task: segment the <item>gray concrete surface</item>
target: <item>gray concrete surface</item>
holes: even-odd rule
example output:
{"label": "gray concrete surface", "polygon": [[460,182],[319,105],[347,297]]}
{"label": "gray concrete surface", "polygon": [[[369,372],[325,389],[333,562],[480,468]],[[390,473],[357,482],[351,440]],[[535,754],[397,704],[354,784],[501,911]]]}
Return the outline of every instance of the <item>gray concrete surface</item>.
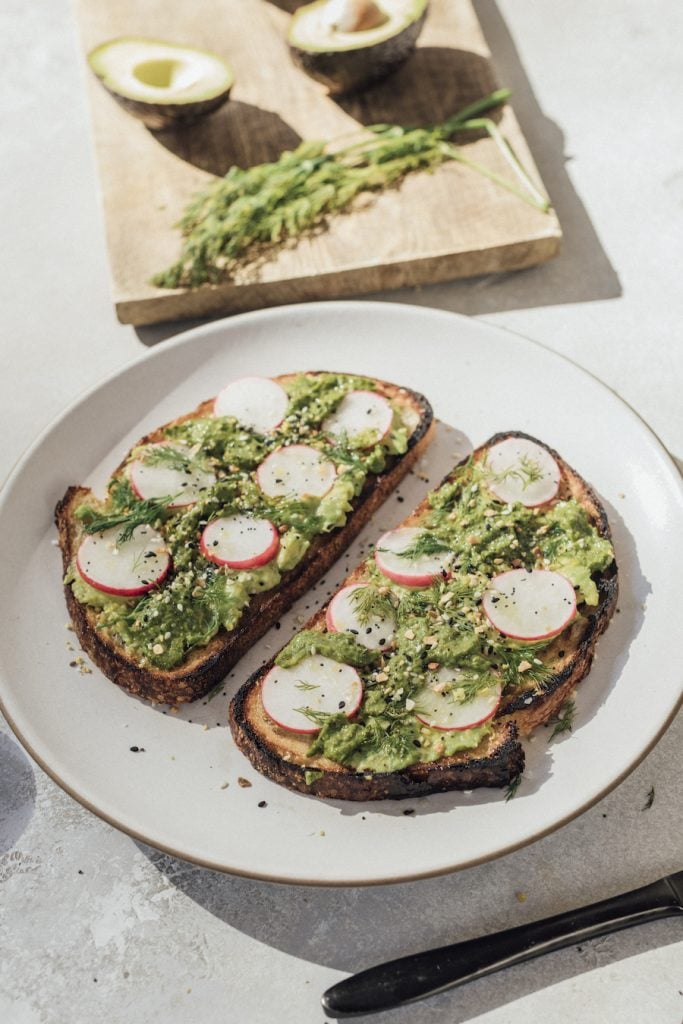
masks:
{"label": "gray concrete surface", "polygon": [[[627,889],[682,868],[683,720],[680,715],[654,750],[619,788],[576,821],[534,845],[494,862],[443,878],[370,890],[323,890],[264,884],[210,873],[142,847],[83,810],[42,774],[7,731],[0,733],[0,1017],[7,1024],[120,1024],[142,1020],[172,1024],[319,1024],[325,1019],[317,1002],[324,987],[371,962],[537,918]],[[669,0],[543,5],[530,0],[482,0],[478,6],[502,82],[515,88],[514,104],[565,229],[565,247],[558,261],[532,271],[382,296],[469,313],[535,339],[575,360],[607,383],[647,421],[675,457],[683,457],[682,233],[683,124],[677,99],[683,80],[680,51],[682,8]],[[75,26],[66,0],[5,1],[0,12],[3,94],[0,116],[2,238],[0,288],[3,329],[0,345],[0,480],[35,435],[83,389],[181,327],[134,329],[117,324],[109,301],[105,252]],[[679,1024],[683,1018],[683,937],[680,920],[668,920],[576,947],[377,1019],[378,1024],[604,1024]],[[655,802],[644,810],[652,786]]]}

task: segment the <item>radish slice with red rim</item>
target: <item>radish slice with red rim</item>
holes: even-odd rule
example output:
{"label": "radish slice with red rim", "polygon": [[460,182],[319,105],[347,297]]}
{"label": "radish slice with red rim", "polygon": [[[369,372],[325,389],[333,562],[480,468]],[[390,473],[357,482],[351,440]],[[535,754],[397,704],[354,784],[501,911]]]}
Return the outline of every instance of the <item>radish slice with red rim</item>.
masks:
{"label": "radish slice with red rim", "polygon": [[78,571],[86,583],[100,591],[118,596],[129,597],[142,595],[160,584],[166,576],[171,566],[171,558],[164,537],[149,525],[138,525],[134,530],[130,539],[119,543],[120,526],[85,537],[79,547],[76,560]]}
{"label": "radish slice with red rim", "polygon": [[510,437],[492,446],[488,451],[485,464],[488,475],[486,485],[489,491],[501,501],[510,504],[518,502],[527,507],[537,507],[554,499],[558,493],[561,477],[560,467],[552,455],[542,446],[525,438]]}
{"label": "radish slice with red rim", "polygon": [[514,569],[493,578],[483,598],[483,609],[492,626],[501,633],[514,639],[529,641],[548,639],[558,634],[574,619],[576,612],[576,594],[572,583],[562,574],[548,570],[536,570]]}
{"label": "radish slice with red rim", "polygon": [[212,562],[237,570],[245,570],[265,565],[275,557],[279,548],[279,534],[273,523],[266,519],[256,518],[246,515],[237,514],[213,520],[205,527],[200,540],[200,549],[203,555]]}
{"label": "radish slice with red rim", "polygon": [[368,442],[362,447],[371,447],[383,439],[391,431],[394,413],[389,401],[383,396],[371,391],[357,390],[346,394],[332,414],[323,421],[322,430],[336,439],[346,438],[351,441],[360,435],[368,434]]}
{"label": "radish slice with red rim", "polygon": [[396,629],[396,619],[394,614],[372,614],[365,620],[361,622],[358,612],[357,594],[367,589],[367,584],[358,583],[346,586],[337,593],[328,606],[326,614],[326,622],[329,632],[347,632],[354,636],[355,642],[370,650],[389,649],[393,642]]}
{"label": "radish slice with red rim", "polygon": [[327,459],[316,449],[306,445],[293,445],[279,448],[269,454],[256,470],[256,476],[259,487],[267,496],[275,498],[289,496],[301,498],[312,497],[321,498],[330,490],[335,481],[337,473],[335,465]]}
{"label": "radish slice with red rim", "polygon": [[215,398],[213,410],[215,416],[230,416],[238,420],[242,425],[262,434],[268,433],[275,429],[284,419],[289,401],[286,391],[275,381],[269,378],[254,376],[241,378],[228,384]]}
{"label": "radish slice with red rim", "polygon": [[407,553],[417,546],[429,547],[420,538],[433,536],[418,527],[400,527],[385,534],[378,542],[375,553],[375,561],[382,574],[398,584],[409,587],[427,587],[437,578],[445,578],[449,573],[453,558],[453,553],[447,550],[426,554],[411,555]]}
{"label": "radish slice with red rim", "polygon": [[[214,484],[217,479],[212,471],[189,466],[185,469],[174,468],[170,463],[147,461],[145,451],[140,457],[131,463],[127,470],[132,489],[141,500],[154,499],[166,496],[174,496],[174,501],[169,504],[168,508],[179,508],[192,504],[201,499]],[[151,452],[155,449],[165,449],[182,454],[189,454],[190,450],[186,445],[160,442],[148,446],[146,451]]]}
{"label": "radish slice with red rim", "polygon": [[445,731],[461,731],[479,726],[493,717],[500,703],[502,688],[501,684],[495,684],[480,690],[469,700],[464,700],[458,692],[458,681],[462,674],[456,669],[442,667],[432,675],[426,686],[415,695],[416,718],[429,727]]}
{"label": "radish slice with red rim", "polygon": [[[351,718],[357,711],[362,701],[363,691],[362,683],[355,668],[327,657],[316,655],[307,657],[292,668],[285,668],[275,665],[264,678],[261,684],[261,699],[266,714],[283,729],[299,733],[316,733],[321,729],[321,723],[315,721],[313,716],[342,713]],[[302,709],[311,712],[311,718]]]}

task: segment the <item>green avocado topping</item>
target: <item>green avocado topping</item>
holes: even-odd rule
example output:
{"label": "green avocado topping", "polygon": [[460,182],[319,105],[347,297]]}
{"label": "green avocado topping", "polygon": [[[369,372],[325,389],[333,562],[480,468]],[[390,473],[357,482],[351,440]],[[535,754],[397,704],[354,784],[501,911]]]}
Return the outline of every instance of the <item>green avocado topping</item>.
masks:
{"label": "green avocado topping", "polygon": [[[148,464],[168,463],[174,469],[210,471],[216,479],[193,504],[173,508],[174,495],[144,501],[139,499],[130,485],[126,467],[109,481],[106,501],[86,503],[75,511],[86,534],[120,526],[119,538],[129,537],[135,527],[145,522],[159,531],[166,540],[172,557],[172,571],[162,584],[140,598],[121,598],[102,592],[85,581],[74,562],[65,577],[78,601],[98,610],[97,628],[110,634],[144,664],[168,670],[181,663],[192,649],[206,645],[221,629],[234,630],[253,595],[271,590],[300,563],[315,537],[343,526],[369,474],[383,472],[389,458],[407,451],[408,430],[396,408],[392,430],[381,442],[365,448],[368,438],[357,436],[332,442],[320,427],[350,390],[375,390],[374,381],[350,375],[324,373],[296,375],[284,385],[289,401],[284,421],[268,435],[257,434],[231,417],[202,416],[170,426],[162,432],[169,445],[139,446],[130,453],[126,464],[141,458]],[[199,541],[203,528],[214,519],[239,513],[269,519],[280,532],[279,551],[272,561],[259,568],[237,571],[210,562],[200,551]],[[258,486],[255,471],[267,455],[278,447],[295,443],[316,447],[337,469],[337,478],[323,498],[269,497]]]}
{"label": "green avocado topping", "polygon": [[321,727],[306,753],[312,758],[321,756],[361,772],[393,772],[418,762],[436,761],[466,749],[475,749],[492,731],[491,721],[461,730],[431,728],[419,719],[421,691],[441,668],[457,670],[457,675],[441,687],[457,704],[464,704],[492,686],[501,687],[504,694],[529,692],[542,687],[562,660],[572,623],[558,636],[533,642],[515,641],[494,629],[483,612],[482,599],[492,577],[513,568],[550,569],[568,576],[577,591],[579,624],[586,609],[599,601],[594,575],[607,569],[615,558],[610,541],[601,536],[582,505],[570,497],[536,508],[501,503],[486,487],[488,472],[485,461],[470,460],[453,473],[447,482],[429,495],[428,509],[421,520],[420,550],[408,554],[430,554],[446,550],[453,553],[452,572],[423,588],[402,587],[381,574],[372,558],[366,562],[362,578],[372,585],[369,600],[390,602],[396,622],[396,635],[390,650],[366,651],[349,634],[306,629],[294,637],[275,659],[280,666],[291,667],[315,652],[357,667],[365,690],[359,711],[349,720],[342,712],[321,717]]}

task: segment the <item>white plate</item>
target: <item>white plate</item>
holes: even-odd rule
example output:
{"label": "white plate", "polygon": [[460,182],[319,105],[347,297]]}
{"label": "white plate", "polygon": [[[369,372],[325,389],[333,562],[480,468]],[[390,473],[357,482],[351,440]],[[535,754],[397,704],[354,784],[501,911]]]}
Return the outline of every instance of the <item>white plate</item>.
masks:
{"label": "white plate", "polygon": [[[679,630],[680,584],[672,568],[683,534],[683,487],[674,466],[644,423],[606,388],[576,366],[537,345],[487,325],[445,313],[393,304],[335,302],[257,312],[201,327],[164,344],[84,396],[37,441],[13,473],[0,499],[0,535],[5,539],[0,575],[0,694],[3,709],[24,746],[61,786],[101,817],[147,843],[202,865],[265,879],[318,884],[355,884],[403,880],[453,870],[510,851],[565,823],[616,785],[650,749],[673,716],[681,696],[681,668],[670,647]],[[423,472],[435,483],[466,449],[499,430],[523,429],[556,447],[598,490],[610,514],[621,577],[619,613],[600,642],[594,669],[580,687],[574,733],[550,744],[545,729],[527,745],[528,769],[516,797],[507,803],[500,791],[445,794],[409,801],[362,804],[323,801],[293,793],[263,779],[235,748],[226,724],[227,697],[296,629],[295,615],[309,614],[359,558],[359,547],[399,521],[427,490],[427,483],[413,475],[400,489],[404,502],[391,499],[335,571],[242,661],[226,684],[226,696],[188,706],[175,716],[131,698],[95,671],[82,676],[72,662],[51,514],[67,484],[86,481],[100,487],[127,448],[147,430],[195,406],[232,378],[321,367],[380,376],[425,392],[440,419],[458,430],[441,429],[426,458]],[[251,781],[250,789],[238,786],[239,775]]]}

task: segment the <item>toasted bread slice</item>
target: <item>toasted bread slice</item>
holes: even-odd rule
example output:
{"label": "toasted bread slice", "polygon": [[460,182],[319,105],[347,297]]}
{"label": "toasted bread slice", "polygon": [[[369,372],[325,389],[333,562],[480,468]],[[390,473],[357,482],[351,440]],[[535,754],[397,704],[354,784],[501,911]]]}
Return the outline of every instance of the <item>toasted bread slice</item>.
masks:
{"label": "toasted bread slice", "polygon": [[[384,471],[378,474],[369,473],[361,492],[352,502],[352,509],[342,527],[315,537],[302,560],[290,571],[286,572],[278,586],[263,593],[253,595],[235,629],[222,629],[205,646],[191,650],[181,664],[171,669],[161,669],[144,664],[111,633],[98,627],[98,610],[78,602],[69,583],[65,584],[65,597],[74,628],[82,647],[107,677],[134,695],[159,703],[179,704],[197,699],[214,687],[254,644],[334,563],[408,472],[430,441],[433,431],[432,409],[425,397],[418,393],[384,381],[373,381],[376,390],[399,408],[412,429],[405,455],[388,457]],[[71,486],[57,505],[55,515],[65,573],[71,565],[83,536],[83,526],[74,513],[78,507],[92,498],[92,492],[85,487]],[[135,447],[161,440],[166,427],[211,414],[212,399],[199,405],[196,409],[147,435]],[[284,385],[296,375],[291,374],[272,378]],[[126,457],[113,475],[120,475],[127,461]],[[313,371],[308,375],[315,376],[324,371]]]}
{"label": "toasted bread slice", "polygon": [[[505,786],[519,776],[524,766],[524,751],[519,739],[553,718],[591,666],[597,640],[607,626],[614,611],[618,592],[617,566],[614,560],[607,569],[593,577],[599,591],[598,605],[584,610],[542,653],[543,662],[551,670],[541,683],[526,683],[522,675],[515,686],[505,690],[490,731],[476,749],[464,750],[438,761],[419,762],[393,772],[359,772],[320,756],[309,756],[310,737],[279,728],[266,714],[260,696],[262,681],[273,666],[274,660],[252,675],[231,701],[230,720],[235,742],[260,772],[292,789],[322,797],[363,801],[376,799],[413,797],[446,790]],[[523,438],[541,445],[553,456],[561,470],[560,488],[555,501],[573,498],[583,506],[593,527],[602,538],[611,540],[606,513],[592,488],[553,449],[522,432],[497,433],[472,454],[475,461],[482,460],[493,445],[509,437]],[[401,525],[419,525],[430,507],[426,498]],[[327,605],[301,629],[325,630]],[[367,579],[366,561],[356,568],[342,586]],[[442,481],[441,487],[452,481],[458,467]]]}

